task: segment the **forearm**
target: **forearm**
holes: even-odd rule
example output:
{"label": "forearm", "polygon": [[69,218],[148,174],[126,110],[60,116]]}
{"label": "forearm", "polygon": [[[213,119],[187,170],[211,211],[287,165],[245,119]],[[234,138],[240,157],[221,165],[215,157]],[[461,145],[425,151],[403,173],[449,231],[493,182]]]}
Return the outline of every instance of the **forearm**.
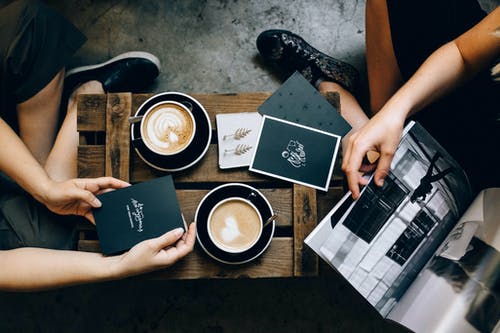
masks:
{"label": "forearm", "polygon": [[175,229],[158,237],[138,243],[127,252],[117,256],[105,257],[101,254],[76,251],[68,251],[33,248],[23,248],[5,251],[0,251],[0,290],[28,291],[63,287],[78,284],[118,279],[149,272],[168,267],[192,251],[196,237],[196,226],[193,222],[189,227],[186,235],[182,239],[183,233],[183,228]]}
{"label": "forearm", "polygon": [[466,73],[463,59],[459,50],[454,42],[449,42],[434,52],[422,65],[416,72],[389,100],[380,111],[386,112],[390,112],[396,116],[406,118],[422,109],[452,91],[466,79]]}
{"label": "forearm", "polygon": [[46,172],[33,156],[15,132],[0,118],[0,140],[1,144],[0,153],[0,170],[13,179],[14,181],[40,201],[50,185],[51,181]]}
{"label": "forearm", "polygon": [[102,281],[118,278],[120,274],[116,270],[116,264],[120,257],[105,257],[101,254],[95,253],[75,251],[67,251],[33,248],[21,248],[16,250],[0,251],[0,266],[2,269],[0,272],[0,290],[25,291],[40,290],[86,283]]}
{"label": "forearm", "polygon": [[479,23],[453,41],[449,42],[433,52],[414,74],[387,103],[389,107],[384,106],[383,109],[400,110],[406,117],[418,111],[437,100],[475,76],[484,69],[489,68],[498,56],[500,51],[500,44],[494,32],[498,27],[498,23],[500,19],[500,7],[498,7]]}

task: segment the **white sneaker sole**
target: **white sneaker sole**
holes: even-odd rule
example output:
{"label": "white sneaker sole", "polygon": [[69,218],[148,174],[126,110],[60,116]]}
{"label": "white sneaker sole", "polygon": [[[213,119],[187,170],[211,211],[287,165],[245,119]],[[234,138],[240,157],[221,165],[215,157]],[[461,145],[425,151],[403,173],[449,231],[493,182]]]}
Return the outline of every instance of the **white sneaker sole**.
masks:
{"label": "white sneaker sole", "polygon": [[141,58],[149,60],[157,66],[159,71],[161,71],[161,65],[159,59],[154,55],[147,52],[137,51],[132,51],[130,52],[126,52],[115,57],[114,57],[107,61],[99,64],[83,66],[74,68],[66,72],[65,77],[78,73],[82,72],[96,69],[101,68],[111,63],[128,58]]}

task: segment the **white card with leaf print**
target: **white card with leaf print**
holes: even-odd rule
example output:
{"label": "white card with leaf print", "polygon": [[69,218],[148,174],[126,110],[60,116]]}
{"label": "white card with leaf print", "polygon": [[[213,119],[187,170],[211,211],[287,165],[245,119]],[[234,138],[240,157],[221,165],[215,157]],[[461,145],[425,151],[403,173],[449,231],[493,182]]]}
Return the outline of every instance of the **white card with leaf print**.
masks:
{"label": "white card with leaf print", "polygon": [[224,169],[249,166],[251,161],[252,156],[255,149],[259,131],[262,120],[262,116],[257,112],[245,112],[241,113],[217,114],[216,119],[218,143],[218,159],[220,168]]}

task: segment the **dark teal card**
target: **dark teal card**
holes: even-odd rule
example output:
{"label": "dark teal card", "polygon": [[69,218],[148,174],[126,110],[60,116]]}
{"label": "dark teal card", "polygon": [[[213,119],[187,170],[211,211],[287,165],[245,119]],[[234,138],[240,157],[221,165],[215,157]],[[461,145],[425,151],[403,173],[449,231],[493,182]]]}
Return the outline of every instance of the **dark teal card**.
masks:
{"label": "dark teal card", "polygon": [[347,122],[331,104],[299,73],[295,72],[281,85],[279,89],[268,98],[258,109],[261,114],[270,116],[325,131],[342,137],[350,131],[351,127]]}
{"label": "dark teal card", "polygon": [[180,227],[184,228],[183,218],[179,206],[172,177],[168,175],[163,177],[99,195],[99,199],[102,203],[102,207],[93,211],[100,244],[103,254],[108,255],[122,252],[128,250],[136,244],[144,240],[157,237],[169,231]]}
{"label": "dark teal card", "polygon": [[340,136],[269,116],[264,116],[256,149],[250,167],[251,171],[275,177],[326,191],[329,185],[337,152],[341,140]]}

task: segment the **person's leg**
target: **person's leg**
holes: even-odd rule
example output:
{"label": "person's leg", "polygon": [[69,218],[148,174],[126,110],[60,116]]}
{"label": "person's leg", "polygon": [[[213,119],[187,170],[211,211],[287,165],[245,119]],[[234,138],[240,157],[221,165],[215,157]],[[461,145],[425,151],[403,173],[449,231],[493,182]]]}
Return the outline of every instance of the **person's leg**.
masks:
{"label": "person's leg", "polygon": [[[399,69],[393,47],[386,0],[367,0],[365,17],[366,41],[366,56],[368,80],[369,86],[370,112],[372,115],[379,111],[381,108],[403,83],[403,78]],[[320,91],[324,90],[329,91],[338,91],[341,96],[341,103],[344,117],[355,129],[358,128],[366,123],[362,110],[356,99],[338,84],[333,82],[323,81],[319,86]]]}
{"label": "person's leg", "polygon": [[366,57],[370,99],[370,110],[372,115],[378,112],[391,96],[400,88],[403,83],[403,79],[395,55],[392,40],[387,7],[386,0],[367,0],[366,5],[365,21],[366,37]]}
{"label": "person's leg", "polygon": [[57,215],[48,210],[45,206],[33,199],[33,197],[18,187],[18,188],[6,193],[2,190],[0,194],[0,250],[6,250],[24,247],[35,247],[70,250],[76,248],[78,234],[76,228],[76,222],[83,219],[82,217]]}
{"label": "person's leg", "polygon": [[321,93],[332,92],[330,91],[338,92],[340,96],[340,106],[341,104],[340,112],[344,119],[352,126],[353,130],[356,130],[362,127],[369,119],[356,99],[350,92],[337,83],[328,81],[323,81],[318,85],[318,89]]}
{"label": "person's leg", "polygon": [[79,136],[77,130],[77,96],[80,94],[100,94],[104,93],[102,84],[98,81],[89,81],[78,87],[71,95],[68,101],[66,116],[58,133],[57,137],[48,157],[45,165],[45,169],[50,177],[54,180],[59,181],[63,181],[77,177],[77,149],[79,142]]}
{"label": "person's leg", "polygon": [[17,105],[17,109],[19,136],[40,164],[44,166],[54,142],[57,131],[59,116],[60,102],[64,79],[64,70],[62,70],[40,91],[36,95],[24,102]]}

